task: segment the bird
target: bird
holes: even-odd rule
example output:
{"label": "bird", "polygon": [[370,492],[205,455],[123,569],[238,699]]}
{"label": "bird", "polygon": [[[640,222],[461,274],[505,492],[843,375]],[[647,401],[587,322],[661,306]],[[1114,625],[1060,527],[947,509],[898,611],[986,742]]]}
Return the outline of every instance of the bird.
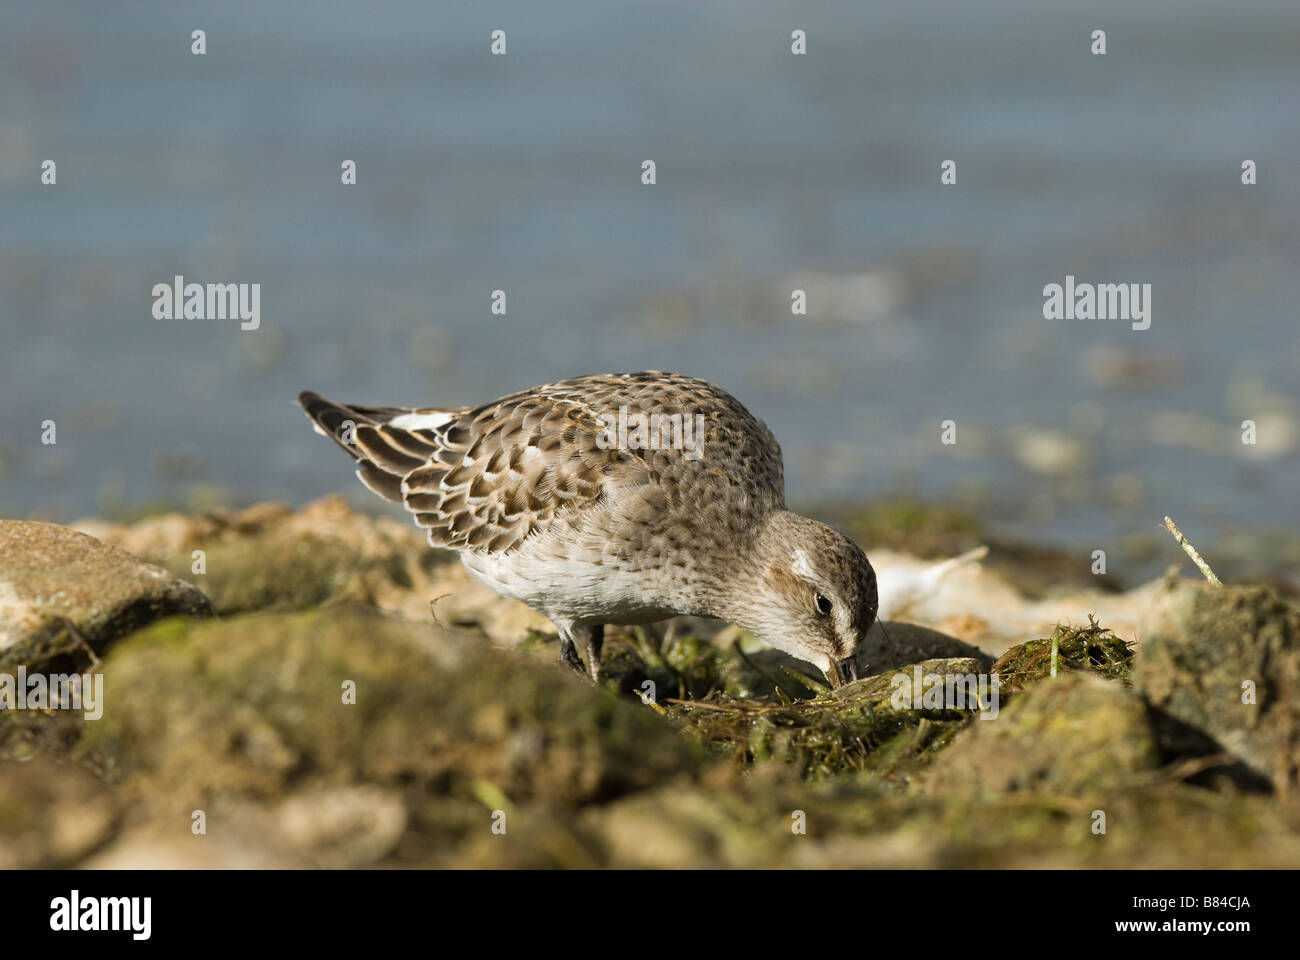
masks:
{"label": "bird", "polygon": [[474,407],[386,407],[335,403],[307,390],[298,401],[316,429],[350,455],[361,483],[384,499],[403,505],[434,547],[456,551],[469,574],[548,617],[558,630],[561,662],[599,682],[605,626],[647,624],[682,615],[719,619],[743,628],[777,649],[822,671],[833,689],[856,680],[855,655],[878,615],[877,577],[865,553],[850,537],[822,522],[786,509],[782,450],[770,429],[730,394],[708,381],[657,371],[582,376],[533,387]]}

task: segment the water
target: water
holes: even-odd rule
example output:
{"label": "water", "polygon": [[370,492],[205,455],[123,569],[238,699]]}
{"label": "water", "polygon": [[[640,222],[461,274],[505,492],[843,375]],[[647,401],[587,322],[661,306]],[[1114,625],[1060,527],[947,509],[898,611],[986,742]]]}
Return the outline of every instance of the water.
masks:
{"label": "water", "polygon": [[[473,3],[42,4],[0,11],[0,515],[73,518],[122,504],[211,497],[300,501],[342,488],[362,504],[368,496],[290,402],[301,387],[360,403],[477,403],[528,385],[585,372],[663,368],[716,380],[772,425],[786,451],[790,500],[803,503],[904,493],[964,501],[999,529],[1045,541],[1108,546],[1172,513],[1191,536],[1293,528],[1300,496],[1296,393],[1300,361],[1293,282],[1300,255],[1300,4],[1114,1],[1071,10],[1030,3],[820,4],[809,10],[749,0],[717,4]],[[179,274],[194,282],[261,282],[262,329],[242,334],[234,321],[154,320],[150,288]],[[1124,321],[1044,321],[1041,288],[1070,274],[1082,281],[1151,283],[1153,326],[1137,333]],[[790,289],[809,286],[810,317],[790,316]],[[1262,425],[1257,449],[1238,442],[1244,418]],[[488,56],[489,32],[507,30],[508,55]],[[834,312],[827,306],[855,275],[867,278]],[[1089,33],[1107,29],[1108,55],[1089,55]],[[793,28],[808,31],[809,55],[790,56]],[[41,160],[58,162],[58,186],[39,185]],[[958,185],[939,186],[940,161],[957,161]],[[358,162],[358,186],[339,185],[342,160]],[[1239,184],[1242,159],[1258,163],[1259,185]],[[208,54],[189,54],[193,28],[207,30]],[[658,185],[640,185],[642,160],[658,163]],[[507,291],[508,315],[492,316],[489,295]],[[957,445],[938,442],[944,419],[957,422]],[[57,444],[41,445],[42,421],[56,421]]]}

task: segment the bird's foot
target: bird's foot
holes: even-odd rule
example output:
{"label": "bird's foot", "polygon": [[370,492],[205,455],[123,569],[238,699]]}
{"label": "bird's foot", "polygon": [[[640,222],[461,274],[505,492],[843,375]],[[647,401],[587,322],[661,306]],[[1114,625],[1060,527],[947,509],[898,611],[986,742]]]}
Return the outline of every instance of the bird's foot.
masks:
{"label": "bird's foot", "polygon": [[570,639],[561,636],[561,644],[558,662],[575,670],[585,676],[587,671],[577,652],[574,642]]}
{"label": "bird's foot", "polygon": [[593,682],[599,685],[601,681],[601,654],[604,637],[604,624],[597,624],[586,628],[586,650],[589,667],[589,675]]}

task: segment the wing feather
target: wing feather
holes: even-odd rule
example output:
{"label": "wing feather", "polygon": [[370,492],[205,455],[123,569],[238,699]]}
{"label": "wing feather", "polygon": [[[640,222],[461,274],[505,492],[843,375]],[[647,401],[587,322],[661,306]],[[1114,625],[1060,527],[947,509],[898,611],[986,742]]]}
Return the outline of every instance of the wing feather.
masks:
{"label": "wing feather", "polygon": [[[768,429],[727,393],[704,381],[656,372],[585,377],[536,387],[475,408],[421,409],[334,404],[308,391],[299,400],[319,431],[331,436],[357,463],[362,483],[381,496],[403,503],[434,546],[496,552],[511,551],[560,520],[577,521],[583,511],[618,500],[626,510],[648,518],[680,501],[680,489],[712,470],[708,459],[683,458],[681,451],[617,449],[602,432],[623,406],[634,411],[705,415],[705,442],[724,448],[730,462],[751,462],[756,469],[722,477],[723,482],[748,484],[745,494],[783,503],[783,474],[779,447]],[[355,426],[353,443],[342,441],[339,431],[349,419]]]}

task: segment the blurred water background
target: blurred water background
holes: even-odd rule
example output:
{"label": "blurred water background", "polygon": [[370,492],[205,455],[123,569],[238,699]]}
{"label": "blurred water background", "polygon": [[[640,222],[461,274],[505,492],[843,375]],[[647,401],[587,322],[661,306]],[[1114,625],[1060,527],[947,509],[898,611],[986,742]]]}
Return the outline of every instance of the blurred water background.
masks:
{"label": "blurred water background", "polygon": [[[476,403],[536,383],[583,373],[660,368],[716,380],[767,421],[785,446],[789,499],[806,506],[905,494],[961,504],[1001,533],[1053,544],[1117,547],[1170,513],[1203,546],[1265,539],[1292,550],[1300,497],[1296,280],[1300,251],[1300,4],[1179,2],[798,4],[777,2],[263,3],[8,3],[0,14],[0,515],[70,519],[164,503],[300,502],[335,490],[377,506],[290,401],[302,387],[355,403]],[[261,282],[262,329],[241,334],[236,321],[154,320],[150,287],[179,273],[192,282]],[[1042,288],[1070,274],[1082,281],[1152,284],[1153,325],[1143,333],[1118,320],[1044,321]],[[792,288],[809,291],[809,317],[790,315]],[[507,30],[507,56],[488,55],[490,31]],[[790,55],[792,29],[808,31],[808,56]],[[1257,161],[1259,185],[1240,185],[1241,160]],[[1088,53],[1094,28],[1108,31],[1107,56]],[[340,162],[357,161],[358,186],[340,185]],[[957,161],[957,186],[939,185],[940,162]],[[39,184],[42,160],[57,161],[58,186]],[[956,446],[938,443],[943,419],[958,422]],[[1239,443],[1244,418],[1258,422],[1258,445]],[[640,185],[642,160],[658,163],[658,185]],[[505,289],[509,314],[492,316],[488,297]],[[207,31],[207,55],[190,54],[192,29]],[[57,445],[40,445],[43,420],[57,422]],[[1132,570],[1164,563],[1135,549]]]}

